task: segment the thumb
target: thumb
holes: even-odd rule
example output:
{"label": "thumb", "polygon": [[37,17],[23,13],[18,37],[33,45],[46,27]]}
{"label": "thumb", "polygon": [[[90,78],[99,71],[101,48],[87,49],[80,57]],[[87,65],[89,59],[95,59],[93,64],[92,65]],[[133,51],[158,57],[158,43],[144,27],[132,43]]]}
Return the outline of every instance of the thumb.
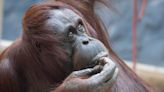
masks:
{"label": "thumb", "polygon": [[95,70],[92,68],[88,68],[86,69],[85,69],[77,71],[72,72],[71,75],[73,77],[83,77],[87,76],[93,72]]}

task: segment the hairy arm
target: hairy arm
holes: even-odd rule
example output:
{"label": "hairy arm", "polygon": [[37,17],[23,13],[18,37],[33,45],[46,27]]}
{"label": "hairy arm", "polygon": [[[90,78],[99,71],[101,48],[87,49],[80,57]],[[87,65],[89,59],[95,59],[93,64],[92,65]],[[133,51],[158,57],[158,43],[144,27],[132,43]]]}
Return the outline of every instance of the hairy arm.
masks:
{"label": "hairy arm", "polygon": [[11,61],[10,63],[9,59],[3,59],[1,60],[0,61],[0,91],[3,92],[20,92],[18,85],[18,82],[16,81],[16,77],[12,68]]}

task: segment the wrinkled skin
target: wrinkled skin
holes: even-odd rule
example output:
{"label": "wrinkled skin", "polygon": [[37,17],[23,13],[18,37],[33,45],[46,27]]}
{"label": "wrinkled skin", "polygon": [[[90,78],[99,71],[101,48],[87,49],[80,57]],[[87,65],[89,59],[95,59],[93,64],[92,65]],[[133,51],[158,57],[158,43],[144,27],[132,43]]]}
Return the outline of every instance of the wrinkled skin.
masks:
{"label": "wrinkled skin", "polygon": [[[53,92],[110,92],[110,88],[111,88],[113,84],[116,80],[118,74],[118,70],[115,65],[109,58],[105,57],[104,57],[101,63],[106,63],[103,67],[102,71],[99,66],[95,68],[90,68],[78,71],[73,72],[70,76],[67,77],[67,78],[60,87],[59,87]],[[87,76],[91,74],[96,71],[98,71],[101,70],[101,72],[91,76],[88,77],[90,78],[84,78]]]}
{"label": "wrinkled skin", "polygon": [[70,74],[65,80],[54,92],[87,92],[85,91],[92,92],[106,92],[110,90],[108,89],[112,86],[116,79],[118,74],[118,70],[115,64],[109,57],[108,52],[105,46],[98,40],[87,35],[87,33],[81,17],[75,13],[71,10],[62,8],[63,9],[58,9],[50,11],[51,18],[48,20],[46,26],[52,30],[56,30],[54,31],[57,36],[61,36],[63,37],[62,41],[64,42],[63,47],[66,51],[68,55],[72,59],[70,59],[73,63],[73,69],[77,71]]}

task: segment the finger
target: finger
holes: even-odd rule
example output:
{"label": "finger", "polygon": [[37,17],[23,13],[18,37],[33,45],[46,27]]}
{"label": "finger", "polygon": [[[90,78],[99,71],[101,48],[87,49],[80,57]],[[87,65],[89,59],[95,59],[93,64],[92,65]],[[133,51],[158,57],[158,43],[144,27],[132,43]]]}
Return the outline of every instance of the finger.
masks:
{"label": "finger", "polygon": [[113,75],[112,79],[108,80],[105,84],[102,85],[103,88],[101,88],[105,90],[103,92],[108,92],[106,90],[109,90],[113,85],[116,81],[118,76],[119,71],[117,67]]}
{"label": "finger", "polygon": [[107,62],[103,68],[103,70],[99,73],[95,75],[94,75],[89,79],[92,80],[97,80],[95,81],[97,84],[104,83],[112,78],[113,75],[116,68],[116,67],[115,63],[112,63],[114,62],[109,59],[105,59],[108,60],[108,64]]}
{"label": "finger", "polygon": [[93,69],[93,71],[88,75],[91,76],[92,76],[96,74],[101,72],[103,68],[104,67],[100,65],[96,65]]}
{"label": "finger", "polygon": [[108,85],[112,86],[116,81],[118,76],[119,71],[117,67],[116,69],[112,78],[113,79],[111,79],[108,81],[107,82],[105,85],[110,86]]}
{"label": "finger", "polygon": [[107,57],[104,57],[103,60],[104,63],[105,61],[104,65],[105,64],[102,72],[109,71],[107,70],[113,67],[116,67],[116,65],[112,60]]}
{"label": "finger", "polygon": [[95,70],[92,68],[87,68],[87,69],[76,71],[74,71],[71,75],[75,77],[81,77],[86,76],[93,72]]}
{"label": "finger", "polygon": [[108,76],[111,75],[110,77],[114,76],[110,74],[113,74],[114,73],[116,66],[114,62],[110,59],[106,57],[104,58],[104,62],[108,62],[104,65],[103,69],[100,74]]}

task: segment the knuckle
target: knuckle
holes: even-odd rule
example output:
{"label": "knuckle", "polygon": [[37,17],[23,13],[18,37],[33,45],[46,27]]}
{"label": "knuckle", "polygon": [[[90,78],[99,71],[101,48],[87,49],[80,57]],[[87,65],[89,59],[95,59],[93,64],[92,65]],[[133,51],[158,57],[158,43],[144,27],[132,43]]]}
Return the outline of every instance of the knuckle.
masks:
{"label": "knuckle", "polygon": [[86,69],[85,72],[91,72],[93,70],[89,69]]}
{"label": "knuckle", "polygon": [[71,73],[69,77],[77,77],[77,74],[79,74],[75,71]]}
{"label": "knuckle", "polygon": [[71,74],[74,76],[77,76],[78,72],[79,71],[75,71]]}

